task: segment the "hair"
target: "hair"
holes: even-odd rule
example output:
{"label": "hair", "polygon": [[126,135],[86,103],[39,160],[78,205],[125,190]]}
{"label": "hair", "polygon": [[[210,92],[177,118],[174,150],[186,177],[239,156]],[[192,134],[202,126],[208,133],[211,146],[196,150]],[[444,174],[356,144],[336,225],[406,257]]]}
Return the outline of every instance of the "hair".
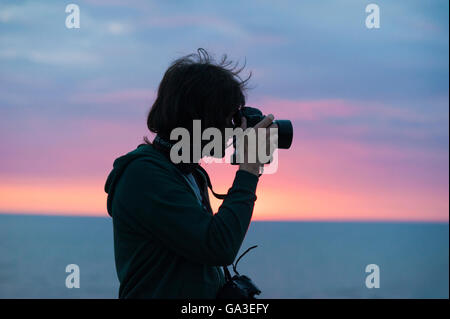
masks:
{"label": "hair", "polygon": [[[174,128],[181,127],[185,128],[192,134],[193,119],[201,119],[202,130],[212,126],[223,130],[227,125],[226,118],[245,104],[245,92],[247,88],[247,83],[251,76],[251,71],[247,78],[243,80],[239,75],[245,67],[245,62],[242,67],[238,67],[238,63],[234,63],[227,59],[227,55],[223,55],[218,63],[205,49],[199,48],[196,53],[181,57],[173,62],[166,71],[159,86],[156,99],[150,110],[147,120],[147,126],[150,131],[159,135],[163,138],[169,139],[170,133]],[[144,137],[145,142],[149,143],[148,139]]]}

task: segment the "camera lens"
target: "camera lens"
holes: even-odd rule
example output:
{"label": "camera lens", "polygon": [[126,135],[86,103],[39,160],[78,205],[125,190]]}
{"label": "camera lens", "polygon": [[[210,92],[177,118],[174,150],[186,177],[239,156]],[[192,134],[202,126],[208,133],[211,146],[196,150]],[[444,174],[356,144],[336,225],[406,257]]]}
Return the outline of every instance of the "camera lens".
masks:
{"label": "camera lens", "polygon": [[274,122],[278,127],[278,148],[283,149],[289,149],[292,143],[293,137],[293,129],[292,122],[289,120],[275,120]]}

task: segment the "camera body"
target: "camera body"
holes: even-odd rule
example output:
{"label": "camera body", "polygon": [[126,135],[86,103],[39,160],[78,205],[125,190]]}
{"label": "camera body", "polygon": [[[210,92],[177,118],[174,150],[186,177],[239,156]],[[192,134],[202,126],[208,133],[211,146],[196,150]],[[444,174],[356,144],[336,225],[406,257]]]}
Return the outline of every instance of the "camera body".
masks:
{"label": "camera body", "polygon": [[254,295],[259,295],[261,292],[257,286],[253,282],[250,278],[244,275],[235,275],[229,280],[227,282],[221,289],[218,293],[216,297],[218,299],[256,299]]}

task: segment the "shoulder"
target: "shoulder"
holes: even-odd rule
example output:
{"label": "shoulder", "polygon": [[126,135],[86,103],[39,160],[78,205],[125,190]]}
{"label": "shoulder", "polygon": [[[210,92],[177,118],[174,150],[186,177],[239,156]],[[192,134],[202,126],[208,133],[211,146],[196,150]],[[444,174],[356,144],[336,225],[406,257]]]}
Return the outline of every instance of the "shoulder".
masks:
{"label": "shoulder", "polygon": [[143,186],[142,183],[147,187],[152,185],[156,186],[160,183],[174,182],[178,183],[181,178],[180,172],[177,169],[165,156],[156,150],[151,145],[147,145],[139,148],[140,155],[129,164],[124,174],[124,178],[127,185],[132,184],[138,184],[135,186]]}
{"label": "shoulder", "polygon": [[157,169],[170,172],[174,170],[175,168],[171,162],[162,154],[158,151],[154,149],[152,145],[142,144],[134,151],[136,158],[128,165],[129,171],[136,171],[152,169]]}

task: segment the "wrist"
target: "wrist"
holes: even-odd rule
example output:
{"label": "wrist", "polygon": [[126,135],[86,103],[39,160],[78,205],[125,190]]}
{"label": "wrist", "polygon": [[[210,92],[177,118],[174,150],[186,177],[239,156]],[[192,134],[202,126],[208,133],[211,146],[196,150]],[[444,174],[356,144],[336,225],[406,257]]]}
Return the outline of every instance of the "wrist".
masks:
{"label": "wrist", "polygon": [[239,170],[247,171],[248,172],[254,175],[259,176],[259,165],[248,165],[242,164],[240,165],[239,166]]}

